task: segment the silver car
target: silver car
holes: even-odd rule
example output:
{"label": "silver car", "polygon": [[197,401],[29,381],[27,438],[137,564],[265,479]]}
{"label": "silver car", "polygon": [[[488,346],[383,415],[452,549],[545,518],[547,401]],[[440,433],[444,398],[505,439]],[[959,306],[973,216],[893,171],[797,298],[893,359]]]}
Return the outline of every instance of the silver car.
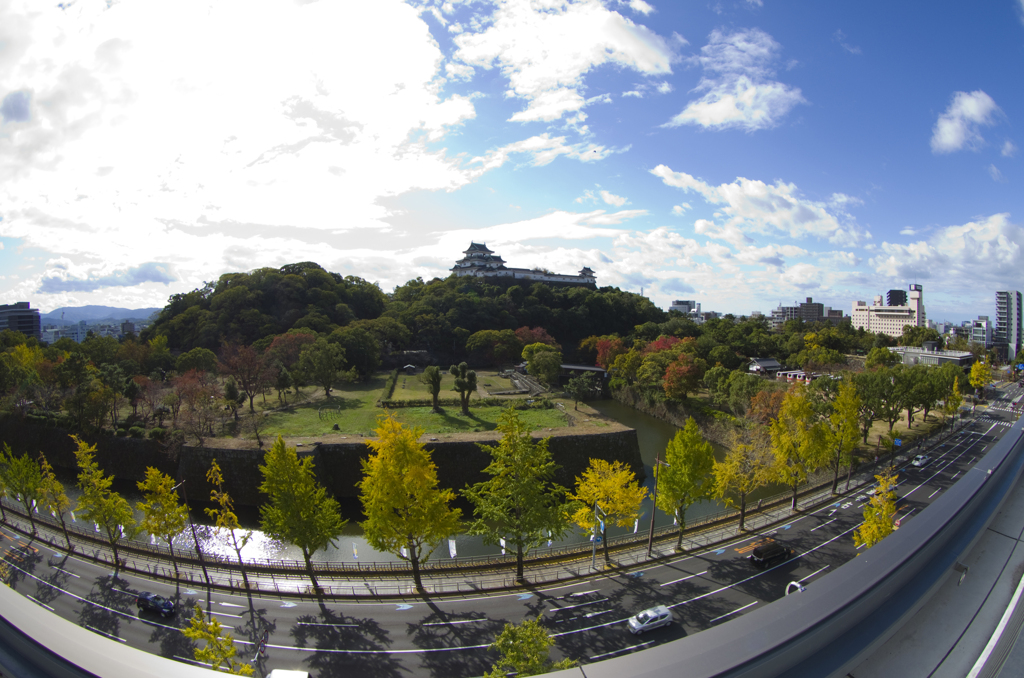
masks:
{"label": "silver car", "polygon": [[660,605],[643,611],[628,619],[628,625],[631,632],[635,635],[639,635],[646,631],[668,625],[672,622],[672,612],[665,606]]}

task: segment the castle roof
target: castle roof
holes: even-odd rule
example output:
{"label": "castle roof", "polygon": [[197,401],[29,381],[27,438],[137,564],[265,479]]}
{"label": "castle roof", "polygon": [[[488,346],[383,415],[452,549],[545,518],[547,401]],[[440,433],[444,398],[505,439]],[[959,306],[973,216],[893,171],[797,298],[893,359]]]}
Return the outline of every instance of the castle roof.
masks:
{"label": "castle roof", "polygon": [[471,244],[468,249],[464,251],[465,254],[476,253],[483,253],[492,254],[493,252],[487,248],[486,243],[476,243],[471,241]]}

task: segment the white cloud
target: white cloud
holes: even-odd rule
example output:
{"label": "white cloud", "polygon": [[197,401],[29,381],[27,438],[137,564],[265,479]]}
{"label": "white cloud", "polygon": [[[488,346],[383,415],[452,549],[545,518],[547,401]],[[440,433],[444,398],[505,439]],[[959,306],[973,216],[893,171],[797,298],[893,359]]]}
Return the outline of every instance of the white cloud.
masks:
{"label": "white cloud", "polygon": [[[795,184],[778,181],[773,185],[740,177],[733,182],[714,187],[683,172],[675,172],[665,165],[660,165],[650,171],[667,185],[700,194],[710,204],[719,205],[725,219],[719,223],[699,219],[695,224],[695,231],[741,246],[750,242],[746,232],[766,233],[783,232],[796,239],[810,235],[843,245],[855,244],[865,237],[861,229],[834,206],[800,197]],[[833,201],[840,195],[846,200],[838,200],[838,205],[855,204],[857,200],[835,193]]]}
{"label": "white cloud", "polygon": [[659,83],[656,87],[657,91],[662,94],[667,94],[673,91],[673,87],[668,81],[664,81]]}
{"label": "white cloud", "polygon": [[613,194],[606,190],[601,190],[600,193],[602,200],[607,204],[618,207],[622,206],[628,202],[627,198]]}
{"label": "white cloud", "polygon": [[759,7],[763,7],[763,0],[746,0],[749,5]]}
{"label": "white cloud", "polygon": [[916,229],[912,227],[905,227],[898,232],[902,235],[911,236],[916,235],[922,231],[920,229]]}
{"label": "white cloud", "polygon": [[642,92],[637,90],[629,90],[631,91],[626,91],[622,93],[621,97],[628,97],[643,98]]}
{"label": "white cloud", "polygon": [[1012,157],[1016,154],[1017,148],[1014,143],[1010,140],[1006,140],[1003,145],[1001,151],[1001,155],[1005,157]]}
{"label": "white cloud", "polygon": [[673,215],[681,216],[687,211],[692,209],[691,204],[684,202],[679,205],[673,206],[671,211]]}
{"label": "white cloud", "polygon": [[632,10],[643,15],[647,15],[655,11],[653,6],[643,0],[628,0],[628,4]]}
{"label": "white cloud", "polygon": [[845,33],[841,30],[837,30],[833,35],[833,40],[839,44],[843,49],[852,54],[859,55],[862,53],[861,48],[857,46],[853,46],[847,43]]}
{"label": "white cloud", "polygon": [[885,242],[881,245],[879,255],[871,259],[870,263],[878,273],[902,280],[917,278],[924,279],[936,277],[942,280],[956,280],[963,284],[996,286],[1000,289],[1018,289],[1024,285],[1024,229],[1010,222],[1008,214],[1000,213],[959,226],[951,226],[940,229],[929,239],[905,245]]}
{"label": "white cloud", "polygon": [[799,263],[787,268],[780,276],[781,280],[799,289],[816,289],[821,287],[821,281],[822,271],[818,267],[808,263]]}
{"label": "white cloud", "polygon": [[589,142],[584,142],[573,144],[567,143],[565,136],[552,137],[547,132],[491,150],[487,154],[471,159],[470,165],[479,164],[482,172],[499,167],[505,163],[511,154],[526,154],[532,157],[530,164],[534,166],[545,166],[561,156],[577,159],[583,162],[592,162],[600,160],[614,152],[625,152],[611,149]]}
{"label": "white cloud", "polygon": [[706,73],[694,91],[706,93],[699,99],[691,102],[665,125],[670,127],[691,124],[720,129],[737,128],[753,131],[775,126],[796,104],[807,103],[799,89],[773,80],[774,72],[771,65],[777,60],[780,47],[767,33],[758,29],[747,29],[728,34],[715,30],[709,35],[709,43],[701,49],[701,56],[694,58],[703,68]]}
{"label": "white cloud", "polygon": [[583,0],[575,3],[559,2],[534,3],[527,0],[499,0],[497,8],[486,27],[476,32],[465,32],[454,38],[457,48],[454,58],[466,64],[488,69],[497,65],[509,80],[508,96],[528,101],[526,108],[512,115],[512,122],[551,121],[583,108],[587,102],[583,95],[585,75],[594,68],[608,64],[653,76],[670,73],[674,54],[664,39],[645,27],[609,9],[599,0]]}
{"label": "white cloud", "polygon": [[946,111],[940,115],[933,129],[931,143],[932,153],[948,153],[967,148],[976,151],[984,142],[979,130],[980,125],[994,125],[994,115],[1000,111],[992,98],[980,89],[971,93],[963,92],[954,93],[952,101]]}
{"label": "white cloud", "polygon": [[988,166],[988,172],[991,178],[995,181],[999,182],[1003,182],[1004,178],[1001,172],[993,163]]}

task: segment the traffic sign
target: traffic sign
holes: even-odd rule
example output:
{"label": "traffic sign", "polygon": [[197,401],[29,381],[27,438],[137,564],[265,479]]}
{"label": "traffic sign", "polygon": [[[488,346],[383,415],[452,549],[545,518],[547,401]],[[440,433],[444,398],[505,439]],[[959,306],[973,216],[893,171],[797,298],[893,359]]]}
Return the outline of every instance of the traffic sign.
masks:
{"label": "traffic sign", "polygon": [[259,644],[259,654],[264,657],[266,656],[266,648],[269,637],[269,633],[268,630],[264,630],[264,632]]}
{"label": "traffic sign", "polygon": [[894,444],[896,447],[900,447],[902,444],[902,443],[901,439],[898,438],[894,440]]}

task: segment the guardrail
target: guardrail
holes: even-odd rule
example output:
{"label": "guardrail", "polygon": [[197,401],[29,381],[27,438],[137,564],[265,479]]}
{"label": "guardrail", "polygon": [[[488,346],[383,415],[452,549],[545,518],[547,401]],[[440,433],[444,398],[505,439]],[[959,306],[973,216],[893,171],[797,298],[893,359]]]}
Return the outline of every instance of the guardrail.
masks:
{"label": "guardrail", "polygon": [[989,452],[929,507],[877,545],[818,581],[810,583],[801,594],[789,596],[709,630],[625,657],[614,658],[551,675],[563,677],[610,678],[660,678],[679,675],[682,666],[688,678],[767,678],[781,675],[845,677],[869,652],[889,638],[944,582],[960,557],[971,549],[1021,476],[1024,460],[1024,422],[1018,421]]}

